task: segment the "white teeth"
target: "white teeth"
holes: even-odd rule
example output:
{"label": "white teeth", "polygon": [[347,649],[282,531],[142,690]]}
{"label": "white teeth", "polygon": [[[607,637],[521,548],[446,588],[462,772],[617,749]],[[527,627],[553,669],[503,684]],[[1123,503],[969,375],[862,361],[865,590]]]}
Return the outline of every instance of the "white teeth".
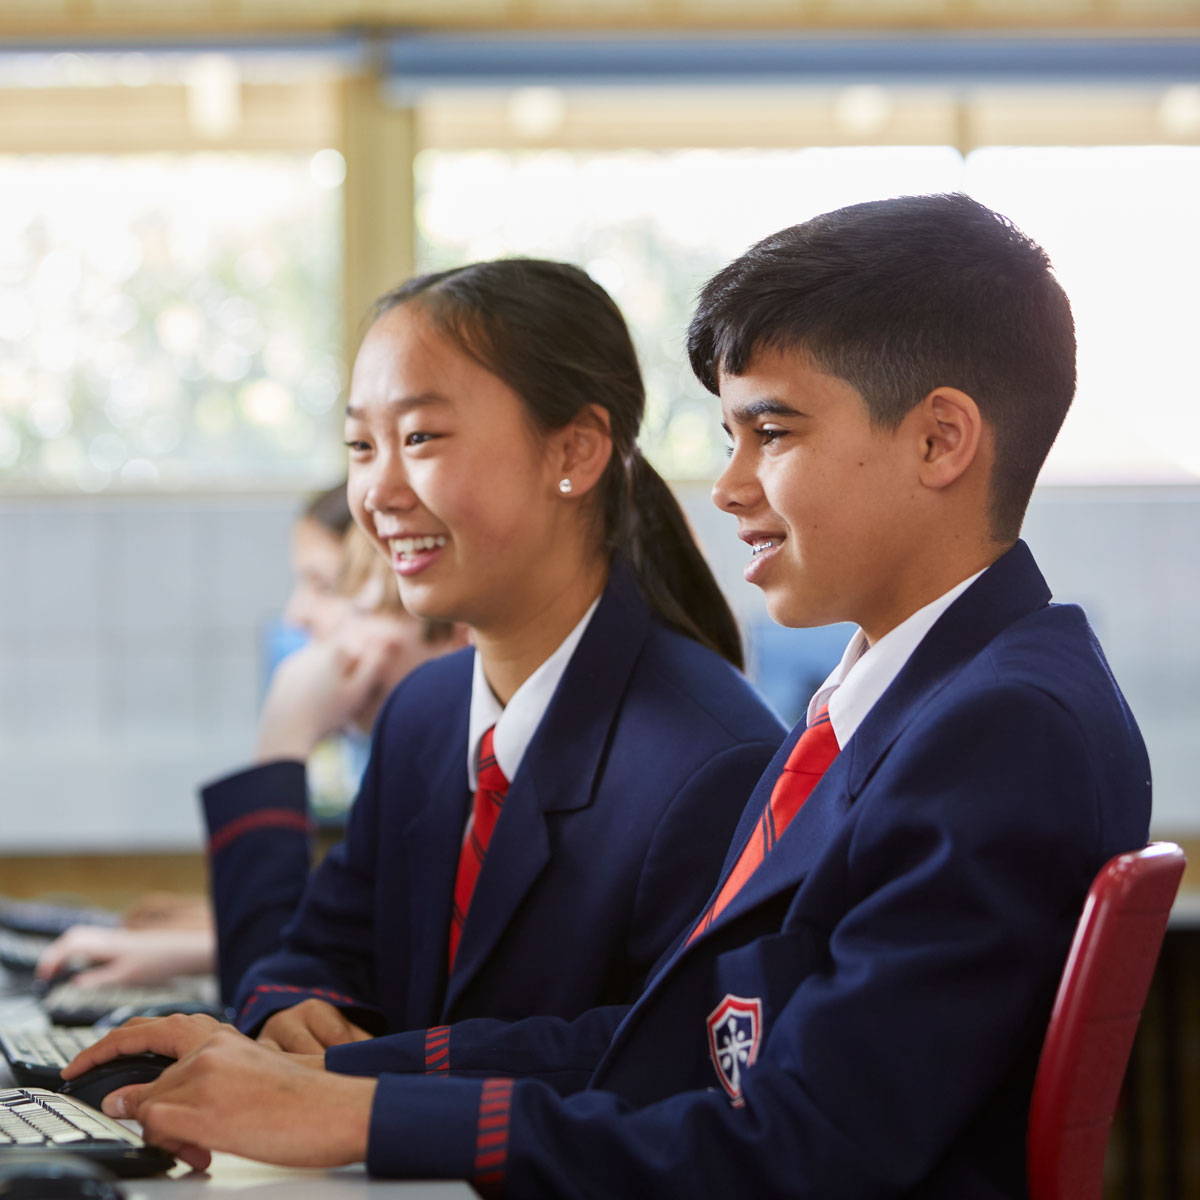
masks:
{"label": "white teeth", "polygon": [[774,548],[776,542],[772,540],[768,540],[754,543],[751,548],[752,552],[752,557],[755,557],[767,550]]}
{"label": "white teeth", "polygon": [[392,553],[401,557],[408,557],[418,552],[442,547],[446,545],[447,539],[442,535],[427,535],[422,537],[412,537],[392,538],[388,539],[388,545]]}

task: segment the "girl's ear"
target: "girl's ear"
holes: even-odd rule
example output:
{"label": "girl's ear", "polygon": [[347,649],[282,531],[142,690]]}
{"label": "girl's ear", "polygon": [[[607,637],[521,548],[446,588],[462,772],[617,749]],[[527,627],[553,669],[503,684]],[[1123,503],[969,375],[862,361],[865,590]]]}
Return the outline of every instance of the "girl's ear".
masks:
{"label": "girl's ear", "polygon": [[554,483],[559,494],[567,498],[572,498],[586,495],[602,477],[612,454],[611,416],[603,406],[593,404],[582,409],[572,421],[553,435]]}

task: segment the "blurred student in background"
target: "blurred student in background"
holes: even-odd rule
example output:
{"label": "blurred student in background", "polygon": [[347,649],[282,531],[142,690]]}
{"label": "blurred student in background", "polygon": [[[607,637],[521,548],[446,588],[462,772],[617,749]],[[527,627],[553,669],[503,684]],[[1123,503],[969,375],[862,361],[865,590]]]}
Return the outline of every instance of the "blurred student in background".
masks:
{"label": "blurred student in background", "polygon": [[[295,820],[272,823],[270,806],[255,826],[256,836],[241,840],[236,847],[215,840],[210,848],[212,897],[154,894],[136,902],[122,928],[75,926],[48,948],[39,964],[38,975],[48,979],[72,964],[90,964],[74,977],[81,984],[150,984],[182,975],[210,973],[219,961],[223,995],[229,994],[245,966],[275,947],[280,929],[293,913],[310,868],[311,824],[305,805],[304,763],[341,736],[365,740],[387,693],[417,664],[463,644],[464,632],[450,624],[421,622],[404,611],[390,572],[355,526],[338,533],[341,512],[346,512],[344,483],[316,497],[295,526],[293,544],[294,587],[285,612],[311,639],[284,659],[275,670],[260,719],[258,744],[277,747],[285,738],[297,752],[300,784]],[[212,826],[226,824],[219,804],[208,812],[206,788],[206,818]]]}
{"label": "blurred student in background", "polygon": [[246,772],[204,787],[202,797],[209,835],[210,885],[216,922],[221,996],[231,1001],[239,979],[255,960],[278,948],[280,931],[295,912],[311,867],[312,820],[308,803],[320,747],[329,745],[334,735],[364,747],[386,697],[415,667],[466,644],[466,629],[449,621],[418,619],[405,609],[390,570],[361,531],[352,527],[344,539],[342,574],[334,593],[346,606],[338,625],[283,660],[273,676],[259,724],[252,789],[243,788]]}
{"label": "blurred student in background", "polygon": [[340,585],[344,572],[344,537],[353,526],[344,480],[312,497],[291,528],[290,557],[293,585],[282,615],[283,624],[310,637],[324,637],[332,633],[345,617],[350,598]]}

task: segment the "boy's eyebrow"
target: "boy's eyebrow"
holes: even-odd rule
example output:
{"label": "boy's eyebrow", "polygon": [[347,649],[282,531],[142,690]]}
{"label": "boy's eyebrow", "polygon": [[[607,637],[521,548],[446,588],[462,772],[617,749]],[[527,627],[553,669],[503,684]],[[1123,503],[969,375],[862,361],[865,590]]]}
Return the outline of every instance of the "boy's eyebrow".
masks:
{"label": "boy's eyebrow", "polygon": [[[410,396],[397,398],[386,402],[385,407],[397,416],[418,407],[449,403],[448,397],[434,392],[426,392]],[[344,415],[349,419],[359,419],[362,415],[362,410],[355,407],[351,402],[347,402]]]}
{"label": "boy's eyebrow", "polygon": [[[773,397],[762,397],[730,410],[730,418],[734,424],[741,425],[747,424],[762,416],[801,417],[807,415],[781,400]],[[722,427],[726,433],[730,433],[730,427],[726,421],[722,421]]]}

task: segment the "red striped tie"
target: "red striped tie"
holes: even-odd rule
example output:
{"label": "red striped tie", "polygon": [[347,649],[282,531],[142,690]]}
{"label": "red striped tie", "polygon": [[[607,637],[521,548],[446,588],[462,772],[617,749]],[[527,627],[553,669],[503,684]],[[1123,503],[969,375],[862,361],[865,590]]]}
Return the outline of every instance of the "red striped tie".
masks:
{"label": "red striped tie", "polygon": [[716,898],[705,913],[688,939],[689,943],[707,929],[732,900],[777,842],[840,751],[826,705],[821,708],[792,749],[755,829]]}
{"label": "red striped tie", "polygon": [[508,782],[495,757],[493,746],[494,725],[486,731],[481,739],[477,769],[478,777],[471,816],[461,851],[455,885],[449,941],[449,967],[452,972],[464,922],[491,837],[508,789]]}

